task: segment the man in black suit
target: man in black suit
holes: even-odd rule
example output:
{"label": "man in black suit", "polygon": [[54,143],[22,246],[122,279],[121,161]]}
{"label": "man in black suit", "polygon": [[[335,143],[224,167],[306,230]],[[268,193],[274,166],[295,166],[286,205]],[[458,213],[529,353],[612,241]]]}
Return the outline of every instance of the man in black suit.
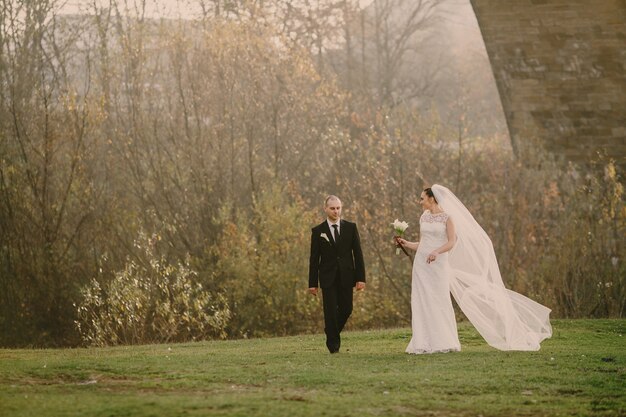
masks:
{"label": "man in black suit", "polygon": [[340,333],[344,327],[352,311],[353,301],[353,286],[362,291],[365,287],[365,270],[359,235],[356,224],[341,219],[342,203],[338,197],[331,195],[325,199],[324,210],[328,219],[312,229],[309,274],[309,292],[316,297],[318,290],[318,283],[322,288],[326,343],[330,353],[338,353],[340,346]]}

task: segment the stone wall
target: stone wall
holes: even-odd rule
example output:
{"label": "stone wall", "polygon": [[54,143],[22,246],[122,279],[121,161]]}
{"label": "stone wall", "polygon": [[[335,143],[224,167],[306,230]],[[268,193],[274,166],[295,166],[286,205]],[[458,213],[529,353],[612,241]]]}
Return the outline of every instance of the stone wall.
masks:
{"label": "stone wall", "polygon": [[626,0],[470,0],[477,18],[491,63],[514,147],[529,137],[537,137],[545,143],[550,150],[564,154],[567,158],[581,162],[587,161],[599,150],[616,159],[621,166],[626,166]]}

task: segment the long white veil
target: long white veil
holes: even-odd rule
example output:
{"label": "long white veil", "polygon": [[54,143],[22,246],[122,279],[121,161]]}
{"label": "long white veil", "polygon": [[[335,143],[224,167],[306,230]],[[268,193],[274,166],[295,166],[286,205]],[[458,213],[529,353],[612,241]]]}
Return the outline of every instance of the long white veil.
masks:
{"label": "long white veil", "polygon": [[489,345],[501,350],[539,350],[541,341],[552,336],[552,330],[549,320],[550,309],[520,294],[505,288],[499,269],[491,240],[467,209],[449,189],[440,185],[433,185],[431,189],[439,205],[453,220],[457,237],[455,245],[449,253],[449,260],[453,273],[450,282],[451,292],[463,312]]}

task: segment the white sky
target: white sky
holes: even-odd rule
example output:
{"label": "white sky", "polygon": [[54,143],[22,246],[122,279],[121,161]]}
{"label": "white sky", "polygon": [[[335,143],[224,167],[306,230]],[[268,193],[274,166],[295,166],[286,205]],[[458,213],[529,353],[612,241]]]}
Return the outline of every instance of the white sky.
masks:
{"label": "white sky", "polygon": [[[472,44],[476,46],[475,39],[482,39],[474,13],[469,0],[446,0],[439,6],[442,13],[440,17],[446,22],[445,27],[447,37],[452,38],[457,45]],[[189,19],[198,17],[202,13],[199,4],[203,1],[209,3],[210,0],[114,0],[122,11],[124,7],[134,8],[136,4],[146,3],[146,16],[153,18],[160,17]],[[57,0],[63,5],[60,12],[73,14],[84,13],[90,14],[90,8],[93,8],[94,3],[100,7],[108,5],[112,0]],[[374,0],[358,0],[360,7],[366,7]],[[485,47],[480,40],[480,50]],[[291,0],[297,2],[302,0]]]}
{"label": "white sky", "polygon": [[[148,17],[191,18],[200,14],[201,9],[199,5],[199,0],[145,0],[146,4],[146,13]],[[103,6],[109,3],[109,0],[65,0],[62,5],[61,12],[66,13],[74,14],[88,12],[95,2],[98,6]],[[121,9],[126,3],[130,9],[136,4],[140,4],[142,0],[117,0],[118,5]],[[360,6],[364,7],[370,4],[374,0],[358,0]]]}

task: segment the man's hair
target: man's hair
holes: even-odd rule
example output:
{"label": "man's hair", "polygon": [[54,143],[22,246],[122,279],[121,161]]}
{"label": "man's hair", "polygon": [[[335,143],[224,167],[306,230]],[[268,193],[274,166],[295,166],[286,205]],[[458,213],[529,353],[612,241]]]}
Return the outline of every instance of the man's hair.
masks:
{"label": "man's hair", "polygon": [[324,207],[327,207],[330,200],[336,200],[340,202],[342,201],[337,196],[333,195],[328,195],[325,200]]}

